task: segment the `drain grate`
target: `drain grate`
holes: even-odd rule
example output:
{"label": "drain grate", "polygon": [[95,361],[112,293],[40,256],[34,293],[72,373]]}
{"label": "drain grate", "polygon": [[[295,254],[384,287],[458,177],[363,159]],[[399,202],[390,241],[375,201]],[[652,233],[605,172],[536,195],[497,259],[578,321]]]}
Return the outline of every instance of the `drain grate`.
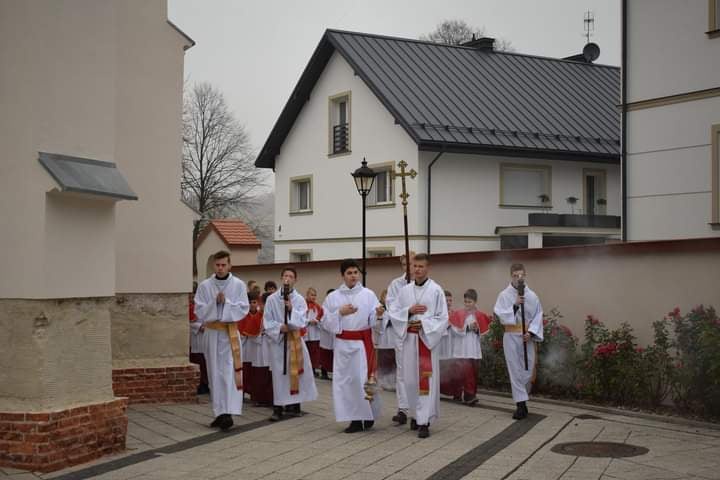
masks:
{"label": "drain grate", "polygon": [[562,443],[554,445],[551,449],[555,453],[572,456],[602,458],[611,458],[630,457],[642,455],[650,452],[647,448],[623,443],[609,442],[578,442]]}

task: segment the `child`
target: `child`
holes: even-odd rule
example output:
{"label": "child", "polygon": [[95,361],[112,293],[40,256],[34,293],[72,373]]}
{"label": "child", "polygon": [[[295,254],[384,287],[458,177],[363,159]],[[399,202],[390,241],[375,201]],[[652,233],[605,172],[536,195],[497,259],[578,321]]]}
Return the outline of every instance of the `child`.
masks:
{"label": "child", "polygon": [[238,322],[238,330],[241,336],[243,367],[243,380],[244,392],[250,395],[251,399],[254,399],[254,395],[253,366],[259,364],[258,354],[262,354],[260,346],[256,339],[261,336],[262,328],[263,313],[259,306],[259,298],[260,296],[256,290],[252,290],[248,292],[248,298],[250,305],[249,313],[242,320]]}
{"label": "child", "polygon": [[[321,379],[330,379],[327,372],[332,372],[333,366],[334,335],[320,328],[319,351],[320,351],[319,358],[321,373]],[[326,297],[335,290],[330,288],[326,293]]]}
{"label": "child", "polygon": [[477,401],[476,391],[477,379],[477,362],[481,357],[481,335],[487,332],[490,322],[489,316],[477,309],[477,292],[473,289],[468,289],[464,295],[464,309],[455,311],[450,318],[450,331],[451,337],[452,355],[456,360],[457,369],[459,373],[458,380],[454,386],[454,396],[461,398],[465,405],[474,405]]}
{"label": "child", "polygon": [[308,322],[306,344],[310,355],[313,371],[315,376],[319,376],[320,362],[320,340],[321,330],[318,325],[322,318],[324,313],[322,307],[317,302],[317,292],[315,288],[311,287],[306,291],[307,314]]}

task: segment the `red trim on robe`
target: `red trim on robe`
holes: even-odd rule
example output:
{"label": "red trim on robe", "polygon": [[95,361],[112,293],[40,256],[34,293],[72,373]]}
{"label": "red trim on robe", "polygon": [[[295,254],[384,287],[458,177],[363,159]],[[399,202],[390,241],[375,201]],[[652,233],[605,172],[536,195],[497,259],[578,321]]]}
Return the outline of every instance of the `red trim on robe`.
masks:
{"label": "red trim on robe", "polygon": [[368,378],[374,375],[376,368],[376,362],[374,346],[372,340],[372,329],[366,329],[364,330],[345,330],[341,333],[336,335],[336,337],[344,340],[358,340],[363,342],[368,370]]}
{"label": "red trim on robe", "polygon": [[[430,385],[430,379],[432,376],[432,362],[431,351],[419,337],[418,340],[418,365],[419,391],[419,395],[429,395]],[[407,332],[417,334],[421,331],[421,327],[408,327]]]}

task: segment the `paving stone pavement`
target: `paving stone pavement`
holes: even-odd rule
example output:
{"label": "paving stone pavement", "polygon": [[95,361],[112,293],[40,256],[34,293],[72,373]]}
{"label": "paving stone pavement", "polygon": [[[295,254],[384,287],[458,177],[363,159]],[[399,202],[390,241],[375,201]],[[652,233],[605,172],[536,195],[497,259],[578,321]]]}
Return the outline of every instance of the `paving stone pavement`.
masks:
{"label": "paving stone pavement", "polygon": [[[446,401],[441,402],[441,418],[431,429],[431,438],[421,440],[406,427],[395,427],[390,420],[395,403],[393,392],[382,392],[383,416],[370,432],[347,435],[341,431],[347,425],[334,422],[331,405],[330,382],[318,380],[319,400],[302,406],[307,415],[274,424],[266,421],[271,410],[244,405],[244,416],[235,418],[237,427],[225,434],[207,428],[212,418],[206,396],[201,398],[201,403],[190,405],[147,405],[130,407],[127,449],[124,453],[50,474],[37,474],[0,467],[0,480],[78,480],[88,478],[123,480],[208,479],[286,480],[307,479],[407,480],[482,479],[522,480],[627,479],[720,479],[720,430],[711,425],[673,424],[646,416],[642,418],[606,412],[600,413],[577,406],[530,402],[531,418],[521,422],[512,421],[512,400],[492,395],[481,395],[479,404],[473,408]],[[592,458],[561,455],[550,450],[555,444],[574,441],[608,441],[632,444],[649,449],[647,454],[626,458]]]}

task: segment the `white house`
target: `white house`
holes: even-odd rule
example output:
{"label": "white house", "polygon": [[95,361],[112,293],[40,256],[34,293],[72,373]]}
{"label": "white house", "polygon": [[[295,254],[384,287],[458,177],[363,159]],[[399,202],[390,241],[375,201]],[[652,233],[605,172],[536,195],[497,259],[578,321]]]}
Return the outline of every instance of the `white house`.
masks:
{"label": "white house", "polygon": [[720,0],[671,1],[625,0],[623,4],[624,16],[624,72],[627,88],[624,96],[627,180],[626,220],[628,240],[652,240],[720,236],[720,163],[718,150],[720,143]]}
{"label": "white house", "polygon": [[[493,49],[493,39],[481,38],[459,47],[359,33],[328,30],[323,36],[258,157],[256,166],[275,170],[275,258],[277,262],[333,259],[360,255],[362,204],[350,175],[364,160],[378,173],[367,210],[368,256],[397,255],[403,252],[403,227],[398,180],[392,181],[389,174],[404,159],[419,175],[408,182],[411,249],[436,253],[575,243],[596,243],[620,237],[620,159],[619,68],[577,61],[498,52]],[[578,198],[574,206],[565,202],[568,197]],[[586,212],[593,215],[555,215]]]}

